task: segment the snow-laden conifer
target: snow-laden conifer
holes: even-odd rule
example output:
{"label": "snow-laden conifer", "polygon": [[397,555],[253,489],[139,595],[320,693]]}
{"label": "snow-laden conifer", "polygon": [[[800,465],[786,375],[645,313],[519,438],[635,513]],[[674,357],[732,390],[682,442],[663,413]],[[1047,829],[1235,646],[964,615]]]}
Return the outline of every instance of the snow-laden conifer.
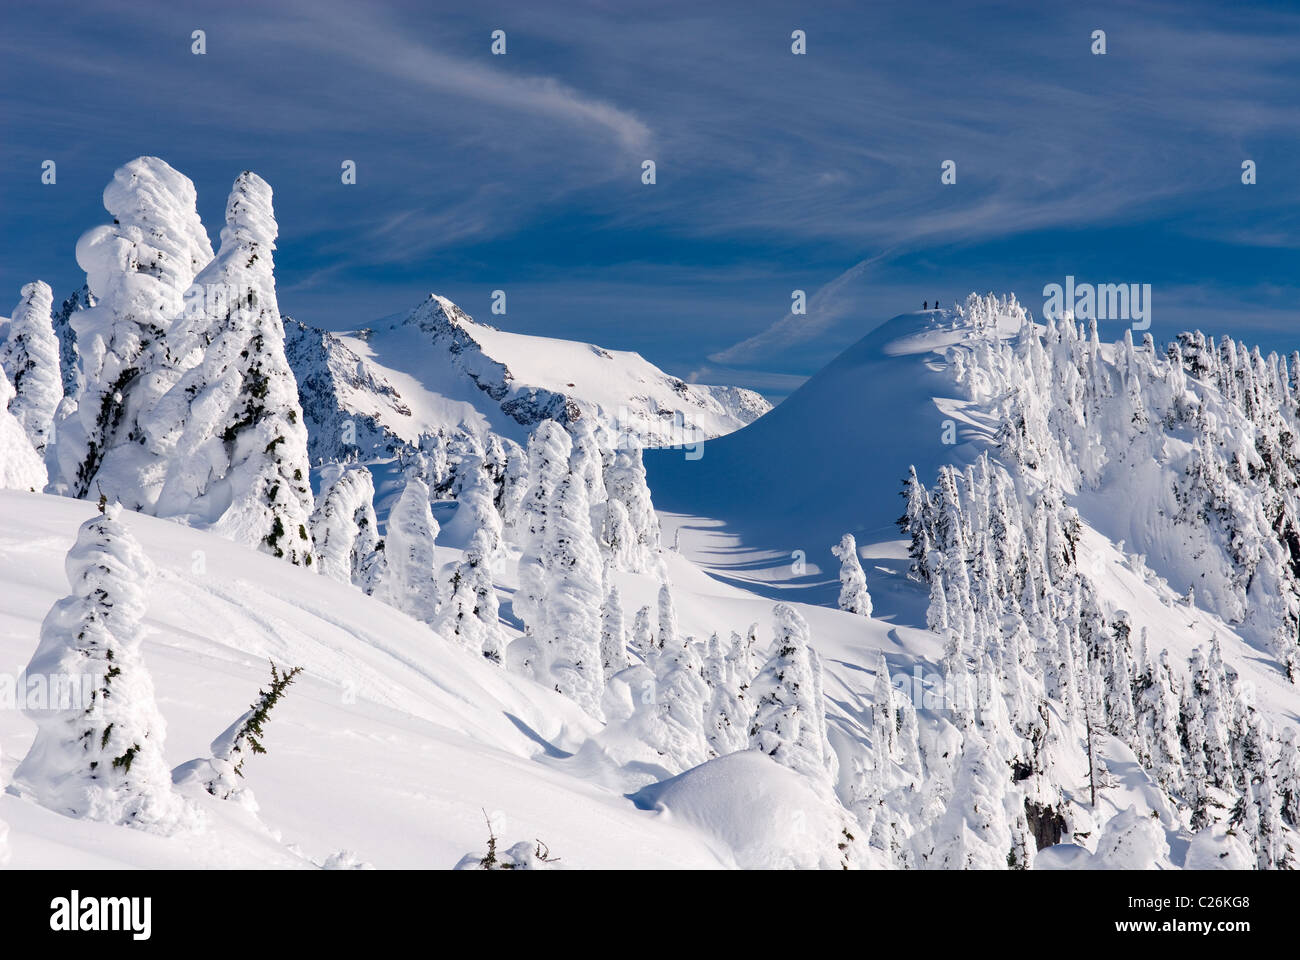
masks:
{"label": "snow-laden conifer", "polygon": [[382,596],[387,603],[423,622],[432,623],[437,612],[438,596],[434,547],[440,527],[432,515],[428,486],[416,476],[409,476],[389,516],[384,548],[385,563]]}
{"label": "snow-laden conifer", "polygon": [[4,341],[0,345],[0,368],[9,379],[15,393],[8,403],[9,413],[17,419],[35,450],[43,456],[52,436],[54,417],[63,395],[60,373],[60,347],[51,320],[52,292],[45,282],[36,281],[22,286],[19,302],[13,312]]}
{"label": "snow-laden conifer", "polygon": [[370,593],[370,572],[374,567],[374,556],[378,542],[378,529],[374,506],[374,482],[370,471],[362,465],[329,464],[321,472],[321,489],[311,521],[312,538],[315,547],[314,562],[320,573],[342,583],[351,583]]}
{"label": "snow-laden conifer", "polygon": [[273,269],[276,234],[271,187],[248,170],[237,178],[228,199],[220,252],[194,281],[199,289],[227,291],[226,296],[207,300],[201,314],[188,318],[188,329],[202,353],[199,361],[140,419],[143,432],[167,458],[165,478],[155,509],[158,514],[208,526],[227,537],[303,566],[312,563],[311,516],[314,505],[308,475],[307,434],[294,376],[285,356],[283,324],[277,306]]}
{"label": "snow-laden conifer", "polygon": [[185,308],[185,296],[196,276],[213,258],[211,245],[198,216],[193,182],[156,157],[141,157],[118,169],[102,197],[114,223],[93,228],[79,239],[76,254],[95,304],[72,315],[83,386],[73,407],[56,423],[57,483],[73,497],[106,495],[133,508],[151,508],[162,482],[166,467],[137,422],[138,415],[150,411],[191,359],[174,352],[169,339]]}
{"label": "snow-laden conifer", "polygon": [[872,602],[867,587],[865,576],[857,556],[857,548],[855,538],[850,534],[845,533],[838,545],[832,547],[832,553],[841,561],[840,578],[839,608],[844,611],[869,617],[872,612]]}
{"label": "snow-laden conifer", "polygon": [[[617,527],[619,538],[617,557],[623,569],[645,573],[653,571],[659,559],[660,546],[659,527],[648,487],[641,449],[632,441],[628,441],[615,451],[604,471],[604,484],[611,506],[616,501],[622,506]],[[626,513],[626,524],[621,518]]]}
{"label": "snow-laden conifer", "polygon": [[15,782],[24,794],[61,814],[167,833],[196,823],[195,813],[174,789],[170,771],[164,759],[165,724],[155,700],[153,684],[142,655],[143,621],[152,566],[125,524],[121,507],[113,503],[82,525],[64,566],[73,591],[54,605],[42,624],[39,643],[26,674],[67,679],[66,687],[43,708],[30,704],[25,712],[37,725],[36,738],[15,772]]}
{"label": "snow-laden conifer", "polygon": [[612,572],[607,565],[604,579],[606,586],[601,615],[602,624],[601,637],[601,656],[604,673],[607,678],[628,667],[627,640],[620,590],[613,579]]}
{"label": "snow-laden conifer", "polygon": [[539,552],[539,564],[545,575],[539,619],[533,633],[539,652],[539,678],[571,698],[593,716],[602,717],[601,700],[604,684],[601,643],[601,571],[599,549],[592,534],[585,485],[579,475],[567,474],[560,480],[548,509]]}
{"label": "snow-laden conifer", "polygon": [[836,757],[828,742],[820,660],[810,644],[808,624],[790,605],[781,603],[774,606],[775,652],[750,688],[756,706],[749,730],[750,744],[785,765],[816,780],[834,783],[838,765]]}
{"label": "snow-laden conifer", "polygon": [[0,369],[0,489],[14,489],[41,492],[47,484],[46,467],[19,421],[5,408],[13,395],[13,389],[4,371]]}

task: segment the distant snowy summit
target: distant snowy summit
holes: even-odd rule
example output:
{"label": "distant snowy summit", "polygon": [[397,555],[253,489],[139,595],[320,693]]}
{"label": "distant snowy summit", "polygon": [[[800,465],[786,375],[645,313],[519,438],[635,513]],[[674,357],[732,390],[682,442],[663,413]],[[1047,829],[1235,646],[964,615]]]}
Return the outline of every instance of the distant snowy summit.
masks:
{"label": "distant snowy summit", "polygon": [[717,437],[740,429],[771,409],[770,404],[756,392],[736,387],[689,384],[660,370],[637,353],[604,349],[592,344],[506,332],[476,321],[445,297],[431,294],[411,311],[382,319],[370,328],[337,334],[297,322],[286,322],[287,354],[296,376],[308,427],[312,462],[384,459],[421,448],[422,438],[451,438],[458,434],[495,435],[521,442],[544,419],[567,424],[587,417],[598,432],[632,433],[643,447],[661,447]]}

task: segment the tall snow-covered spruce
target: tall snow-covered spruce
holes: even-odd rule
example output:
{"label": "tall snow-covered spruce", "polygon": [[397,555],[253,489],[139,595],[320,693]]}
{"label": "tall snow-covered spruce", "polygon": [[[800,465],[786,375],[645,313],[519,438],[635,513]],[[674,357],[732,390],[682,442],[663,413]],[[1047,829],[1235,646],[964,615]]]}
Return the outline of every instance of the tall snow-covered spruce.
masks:
{"label": "tall snow-covered spruce", "polygon": [[602,717],[601,698],[604,687],[601,639],[601,573],[599,549],[592,533],[586,487],[580,475],[569,473],[562,478],[553,495],[542,540],[541,565],[546,572],[541,618],[534,633],[540,656],[539,678],[574,700],[593,716]]}
{"label": "tall snow-covered spruce", "polygon": [[316,551],[315,564],[320,573],[342,583],[351,583],[371,594],[375,585],[376,553],[378,542],[378,526],[374,506],[374,482],[370,471],[361,465],[330,464],[321,470],[321,490],[311,522],[312,536]]}
{"label": "tall snow-covered spruce", "polygon": [[121,506],[114,504],[82,525],[65,564],[72,592],[54,605],[42,624],[39,644],[25,674],[66,680],[44,709],[30,703],[24,711],[37,725],[36,739],[14,774],[19,791],[58,813],[168,833],[196,822],[194,809],[174,790],[163,752],[165,725],[155,700],[153,684],[143,659],[141,645],[151,565],[124,522]]}
{"label": "tall snow-covered spruce", "polygon": [[433,623],[438,609],[438,591],[434,547],[440,528],[431,511],[429,489],[421,479],[414,475],[408,476],[400,497],[390,513],[384,551],[385,561],[382,597],[389,604],[423,622]]}
{"label": "tall snow-covered spruce", "polygon": [[783,603],[775,605],[773,613],[776,642],[775,652],[751,687],[756,706],[749,733],[750,744],[786,766],[824,785],[833,784],[838,768],[837,757],[828,742],[820,660],[810,644],[810,634],[807,622],[793,607]]}
{"label": "tall snow-covered spruce", "polygon": [[312,563],[311,519],[313,500],[308,479],[307,435],[294,376],[285,357],[284,331],[276,300],[272,260],[277,229],[269,184],[247,170],[236,179],[227,203],[220,253],[194,280],[204,297],[202,310],[192,307],[184,330],[203,356],[164,396],[140,426],[157,447],[167,452],[167,470],[155,512],[209,526],[225,536],[304,566]]}
{"label": "tall snow-covered spruce", "polygon": [[21,423],[5,408],[15,394],[4,371],[0,369],[0,489],[15,489],[40,492],[47,484],[47,469],[41,458],[32,445]]}
{"label": "tall snow-covered spruce", "polygon": [[866,580],[857,555],[857,545],[853,535],[845,533],[837,546],[832,547],[832,553],[841,561],[839,607],[844,611],[870,617],[872,612],[872,602],[867,587]]}
{"label": "tall snow-covered spruce", "polygon": [[116,171],[102,198],[114,223],[93,228],[80,238],[75,251],[95,305],[71,314],[81,369],[81,391],[56,425],[55,488],[77,498],[102,494],[137,510],[152,507],[166,471],[165,453],[154,448],[136,418],[149,412],[190,360],[172,349],[171,336],[184,311],[186,294],[199,271],[213,259],[212,247],[197,214],[194,183],[160,159],[146,156],[132,161]]}
{"label": "tall snow-covered spruce", "polygon": [[37,281],[22,286],[20,301],[13,312],[4,342],[0,346],[0,368],[9,378],[16,395],[8,403],[9,411],[19,422],[36,451],[43,455],[51,438],[55,413],[62,399],[63,389],[60,373],[60,348],[51,320],[52,292],[45,282]]}

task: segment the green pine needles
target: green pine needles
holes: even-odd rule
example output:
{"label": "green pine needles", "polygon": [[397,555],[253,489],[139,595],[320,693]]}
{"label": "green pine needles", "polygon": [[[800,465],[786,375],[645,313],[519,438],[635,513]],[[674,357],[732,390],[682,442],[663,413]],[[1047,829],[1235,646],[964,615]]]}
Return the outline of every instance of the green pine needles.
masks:
{"label": "green pine needles", "polygon": [[236,734],[234,752],[240,754],[240,758],[234,766],[235,773],[242,777],[242,767],[245,759],[243,745],[247,744],[248,750],[254,754],[263,754],[267,752],[260,739],[264,736],[264,726],[268,719],[271,710],[281,698],[288,687],[302,671],[302,667],[294,667],[284,673],[280,673],[273,661],[270,662],[272,679],[269,690],[259,690],[259,699],[249,707],[252,712]]}

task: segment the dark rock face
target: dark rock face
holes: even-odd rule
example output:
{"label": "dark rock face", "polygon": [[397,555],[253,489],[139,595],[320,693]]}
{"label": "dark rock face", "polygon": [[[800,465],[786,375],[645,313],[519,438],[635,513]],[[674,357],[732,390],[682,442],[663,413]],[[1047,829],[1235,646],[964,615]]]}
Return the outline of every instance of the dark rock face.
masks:
{"label": "dark rock face", "polygon": [[1026,799],[1025,805],[1028,824],[1031,832],[1034,836],[1039,850],[1060,843],[1066,827],[1065,819],[1050,806],[1041,806]]}

